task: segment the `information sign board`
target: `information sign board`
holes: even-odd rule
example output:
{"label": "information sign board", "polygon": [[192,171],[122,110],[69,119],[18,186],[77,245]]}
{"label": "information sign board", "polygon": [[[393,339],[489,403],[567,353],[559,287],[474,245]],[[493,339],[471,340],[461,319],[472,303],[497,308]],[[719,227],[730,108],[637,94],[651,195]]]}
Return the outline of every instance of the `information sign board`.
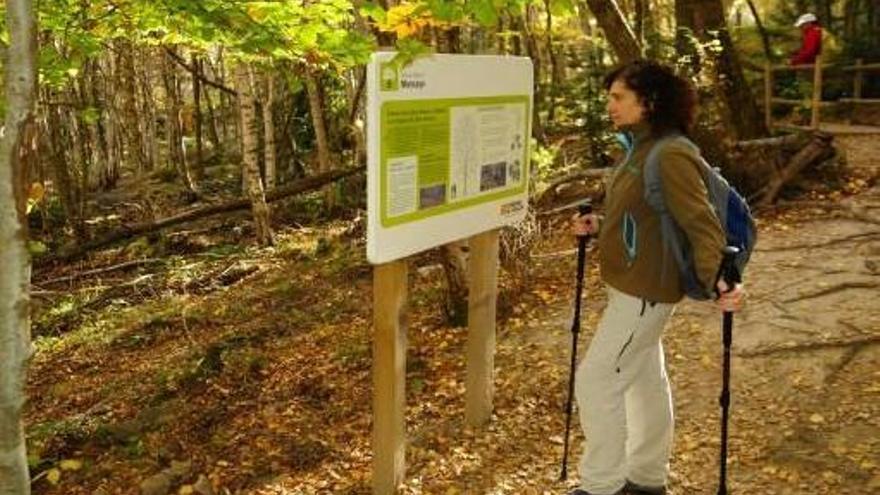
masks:
{"label": "information sign board", "polygon": [[529,168],[529,142],[532,106],[532,66],[529,58],[498,56],[437,55],[419,59],[400,69],[391,63],[395,53],[375,53],[368,67],[367,82],[368,220],[367,257],[373,263],[385,263],[440,245],[520,221],[526,215]]}

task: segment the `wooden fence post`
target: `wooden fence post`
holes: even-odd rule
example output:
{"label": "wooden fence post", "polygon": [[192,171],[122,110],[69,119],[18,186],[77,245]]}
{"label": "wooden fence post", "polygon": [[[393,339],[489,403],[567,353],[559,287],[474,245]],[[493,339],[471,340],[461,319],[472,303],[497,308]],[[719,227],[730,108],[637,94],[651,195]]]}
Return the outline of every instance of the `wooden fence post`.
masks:
{"label": "wooden fence post", "polygon": [[820,110],[822,95],[822,56],[817,56],[814,63],[813,86],[813,90],[811,111],[811,128],[818,130],[820,126]]}
{"label": "wooden fence post", "polygon": [[862,88],[863,80],[862,82],[863,73],[861,67],[863,64],[863,59],[860,58],[856,60],[855,68],[854,85],[853,98],[857,100],[861,99],[862,93]]}

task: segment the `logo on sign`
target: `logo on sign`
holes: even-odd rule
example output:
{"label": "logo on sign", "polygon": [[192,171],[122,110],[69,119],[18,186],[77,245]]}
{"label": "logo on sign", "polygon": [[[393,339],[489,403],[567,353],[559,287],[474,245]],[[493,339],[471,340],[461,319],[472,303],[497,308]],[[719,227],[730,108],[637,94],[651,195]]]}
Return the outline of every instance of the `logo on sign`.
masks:
{"label": "logo on sign", "polygon": [[400,87],[400,83],[398,71],[396,66],[390,63],[382,63],[380,67],[380,87],[382,91],[397,91]]}
{"label": "logo on sign", "polygon": [[508,203],[500,205],[500,212],[502,216],[510,216],[519,212],[523,210],[525,206],[523,200],[519,200]]}

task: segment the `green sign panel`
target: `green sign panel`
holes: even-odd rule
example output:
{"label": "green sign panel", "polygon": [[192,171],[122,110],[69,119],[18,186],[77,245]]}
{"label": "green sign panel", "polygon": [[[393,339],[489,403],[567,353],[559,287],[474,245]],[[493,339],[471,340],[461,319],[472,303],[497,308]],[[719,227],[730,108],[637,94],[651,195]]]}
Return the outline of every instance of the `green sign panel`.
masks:
{"label": "green sign panel", "polygon": [[494,97],[391,101],[382,103],[380,121],[380,215],[382,226],[389,227],[419,220],[458,209],[523,193],[527,183],[529,123],[530,112],[528,95]]}

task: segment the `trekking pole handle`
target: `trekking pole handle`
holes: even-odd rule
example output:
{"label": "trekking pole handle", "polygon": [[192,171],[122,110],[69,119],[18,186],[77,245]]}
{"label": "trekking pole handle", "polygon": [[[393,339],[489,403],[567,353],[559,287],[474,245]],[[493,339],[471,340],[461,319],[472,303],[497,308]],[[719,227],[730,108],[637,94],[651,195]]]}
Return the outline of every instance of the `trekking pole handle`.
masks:
{"label": "trekking pole handle", "polygon": [[[577,206],[579,216],[589,215],[589,214],[593,213],[593,209],[590,200],[586,200]],[[584,239],[589,237],[589,235],[585,235],[577,237],[580,239]]]}
{"label": "trekking pole handle", "polygon": [[735,258],[741,252],[740,248],[733,246],[727,246],[722,250],[723,256],[721,269],[719,274],[719,278],[723,277],[724,281],[728,286],[728,291],[732,290],[736,284],[741,282],[741,275],[735,264]]}

